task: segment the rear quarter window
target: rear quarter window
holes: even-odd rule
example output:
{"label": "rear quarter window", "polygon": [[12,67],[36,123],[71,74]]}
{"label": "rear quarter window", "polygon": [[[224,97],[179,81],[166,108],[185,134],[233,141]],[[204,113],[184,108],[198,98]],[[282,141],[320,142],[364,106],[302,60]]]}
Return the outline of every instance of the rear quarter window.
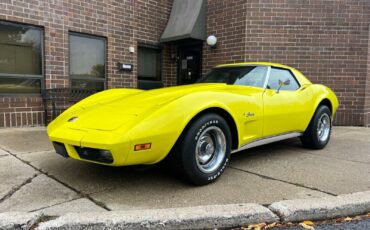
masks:
{"label": "rear quarter window", "polygon": [[294,76],[289,70],[285,69],[278,68],[272,67],[271,70],[269,78],[267,87],[270,89],[275,89],[276,91],[279,87],[279,80],[283,81],[290,80],[290,84],[281,87],[280,90],[288,90],[292,91],[296,90],[301,87],[300,86],[298,82]]}

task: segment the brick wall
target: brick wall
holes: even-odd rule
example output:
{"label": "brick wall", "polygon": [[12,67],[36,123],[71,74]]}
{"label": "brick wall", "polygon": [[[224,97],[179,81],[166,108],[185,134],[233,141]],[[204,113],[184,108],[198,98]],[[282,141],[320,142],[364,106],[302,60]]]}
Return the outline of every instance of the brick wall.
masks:
{"label": "brick wall", "polygon": [[218,40],[216,49],[211,49],[204,43],[203,56],[203,72],[206,73],[212,67],[216,65],[225,63],[226,62],[230,63],[241,62],[245,60],[246,24],[245,26],[246,16],[249,11],[246,7],[246,1],[240,0],[233,1],[231,5],[229,1],[217,0],[208,0],[207,13],[207,34],[209,35],[214,34]]}
{"label": "brick wall", "polygon": [[171,86],[176,84],[176,66],[171,57],[176,49],[170,44],[160,44],[159,41],[167,23],[171,10],[172,4],[172,0],[165,0],[153,1],[143,0],[135,1],[135,8],[137,9],[135,12],[135,36],[138,44],[151,45],[158,46],[162,48],[162,65],[163,69],[162,74],[162,79],[165,86]]}
{"label": "brick wall", "polygon": [[[225,1],[221,0],[208,0],[207,19],[207,35],[214,34],[218,37],[217,49],[211,49],[205,45],[203,51],[203,73],[218,64],[245,61],[271,61],[290,65],[298,68],[314,82],[326,84],[334,90],[339,97],[341,104],[336,120],[336,124],[349,125],[370,125],[370,59],[369,24],[370,0],[282,0],[278,1],[244,0]],[[105,0],[101,1],[95,0],[46,1],[38,0],[1,0],[0,5],[0,20],[23,23],[39,26],[44,29],[44,70],[45,84],[47,88],[69,86],[68,32],[78,32],[107,37],[107,75],[108,87],[137,87],[137,47],[138,43],[159,45],[159,39],[166,24],[171,10],[172,0]],[[14,96],[10,97],[0,97],[0,126],[17,126],[38,124],[42,108],[41,98],[37,96]],[[176,85],[176,63],[174,58],[178,52],[175,44],[163,44],[163,79],[165,86]],[[134,72],[121,72],[117,70],[117,62],[133,63]],[[129,53],[129,46],[135,47],[135,53]]]}
{"label": "brick wall", "polygon": [[165,86],[173,86],[177,85],[177,64],[175,58],[177,55],[177,46],[173,44],[166,44],[165,47],[163,54],[163,73],[162,78]]}
{"label": "brick wall", "polygon": [[[366,126],[370,127],[370,26],[369,24],[369,28],[368,45],[368,49],[367,68],[367,78],[365,92],[365,101],[366,99],[365,108],[365,126]],[[368,21],[370,21],[370,15],[368,15]]]}
{"label": "brick wall", "polygon": [[[168,0],[153,1],[149,0],[106,0],[102,1],[91,0],[48,1],[38,0],[2,0],[0,4],[0,20],[18,23],[23,23],[42,27],[44,31],[44,75],[46,88],[69,87],[69,53],[68,32],[77,32],[106,37],[107,41],[107,88],[124,87],[137,87],[137,48],[138,40],[147,43],[158,44],[159,38],[165,26],[170,12],[172,1]],[[0,96],[0,127],[31,125],[42,124],[42,120],[38,119],[43,110],[41,97],[35,96],[28,97],[20,96],[14,96],[8,97]],[[120,72],[117,68],[117,62],[132,63],[135,71],[129,72]],[[129,46],[135,47],[135,53],[129,53]]]}
{"label": "brick wall", "polygon": [[368,72],[367,62],[368,58],[370,0],[347,0],[307,1],[297,0],[263,1],[257,0],[241,1],[238,5],[234,6],[226,1],[208,0],[208,33],[214,33],[219,39],[219,44],[216,50],[206,49],[204,57],[204,68],[205,72],[209,67],[222,63],[233,63],[241,60],[248,61],[270,61],[290,65],[299,69],[311,80],[315,83],[322,83],[332,88],[338,96],[341,103],[335,122],[340,125],[365,125],[365,113],[370,107],[368,101],[365,110],[365,92],[369,96],[369,84],[365,89]]}
{"label": "brick wall", "polygon": [[23,126],[28,126],[39,125],[43,123],[44,117],[43,108],[41,107],[42,101],[40,97],[26,97],[0,97],[0,127]]}

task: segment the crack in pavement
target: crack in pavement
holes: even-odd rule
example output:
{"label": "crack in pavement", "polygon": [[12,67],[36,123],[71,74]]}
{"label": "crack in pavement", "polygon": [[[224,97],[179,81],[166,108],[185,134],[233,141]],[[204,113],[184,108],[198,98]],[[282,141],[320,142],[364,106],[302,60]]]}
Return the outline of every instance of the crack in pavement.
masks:
{"label": "crack in pavement", "polygon": [[[321,157],[327,159],[332,159],[345,162],[349,162],[363,164],[367,165],[370,164],[370,162],[346,159],[346,158],[330,156],[321,153],[315,152],[309,152],[306,150],[302,148],[299,148],[292,146],[285,145],[284,147],[289,151],[293,151],[296,153],[298,153],[316,157]],[[258,148],[262,149],[263,146],[258,146],[260,147],[256,147],[256,149]],[[274,145],[274,143],[266,145],[266,146],[270,145]],[[247,151],[249,150],[244,150]]]}
{"label": "crack in pavement", "polygon": [[322,157],[322,158],[338,160],[338,161],[342,161],[355,163],[366,164],[366,165],[370,164],[370,162],[363,162],[354,160],[344,159],[346,158],[334,157],[325,155],[318,153],[313,153],[307,152],[300,150],[295,150],[296,152],[312,156]]}
{"label": "crack in pavement", "polygon": [[43,207],[29,211],[30,212],[34,212],[38,211],[52,207],[66,203],[74,201],[79,199],[83,199],[80,197],[76,197],[78,198],[69,199],[71,200],[63,201],[58,203]]}
{"label": "crack in pavement", "polygon": [[18,191],[24,186],[27,184],[31,183],[33,179],[37,177],[41,173],[37,173],[35,174],[31,177],[27,178],[24,182],[17,186],[12,188],[5,196],[0,199],[0,203],[1,203],[8,199],[9,198]]}
{"label": "crack in pavement", "polygon": [[[318,157],[322,157],[328,159],[333,159],[341,161],[348,162],[364,164],[368,165],[370,162],[365,161],[354,160],[348,159],[341,157],[329,156],[325,154],[323,154],[319,152],[310,152],[306,150],[308,149],[302,148],[302,146],[300,144],[296,145],[287,139],[287,140],[281,142],[281,146],[284,146],[287,150],[296,152],[307,155]],[[260,149],[262,150],[264,146],[266,147],[269,146],[271,147],[276,145],[277,147],[279,144],[279,142],[274,142],[276,143],[271,143],[263,146],[256,147],[256,149]],[[243,151],[247,151],[249,150],[245,150]]]}
{"label": "crack in pavement", "polygon": [[1,150],[2,148],[2,150],[12,154],[13,155],[21,155],[25,154],[42,153],[54,152],[54,150],[52,149],[43,150],[35,151],[17,151],[12,149],[6,148],[5,149],[2,145],[2,147],[0,147]]}
{"label": "crack in pavement", "polygon": [[[33,154],[46,153],[55,152],[55,150],[41,150],[39,151],[34,151],[36,152],[30,151],[18,152],[12,154],[17,155],[29,154]],[[11,152],[10,150],[9,152]]]}
{"label": "crack in pavement", "polygon": [[51,216],[42,214],[42,215],[39,216],[29,228],[30,230],[34,230],[37,229],[40,224],[45,223],[58,218],[60,216]]}
{"label": "crack in pavement", "polygon": [[321,190],[317,188],[306,186],[304,185],[291,182],[280,179],[279,179],[264,175],[250,171],[242,169],[237,168],[232,166],[227,166],[228,168],[244,172],[254,175],[255,175],[264,179],[272,180],[281,182],[296,186],[296,187],[300,187],[315,191],[321,192],[326,194],[329,195],[333,196],[337,196],[337,194],[336,194],[322,190]]}
{"label": "crack in pavement", "polygon": [[111,209],[107,207],[108,206],[104,203],[100,201],[96,200],[87,194],[73,187],[65,182],[62,181],[42,170],[33,165],[29,162],[20,158],[16,155],[5,149],[0,147],[0,149],[2,149],[7,152],[12,156],[31,167],[40,173],[57,182],[61,184],[75,192],[81,197],[78,198],[85,198],[89,200],[98,206],[108,211],[111,211]]}

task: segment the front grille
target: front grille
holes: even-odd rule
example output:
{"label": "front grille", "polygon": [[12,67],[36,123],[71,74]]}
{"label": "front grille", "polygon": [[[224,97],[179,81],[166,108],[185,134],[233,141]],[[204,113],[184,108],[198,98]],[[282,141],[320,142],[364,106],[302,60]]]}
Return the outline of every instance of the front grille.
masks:
{"label": "front grille", "polygon": [[83,159],[97,162],[102,163],[113,163],[113,158],[111,152],[108,150],[98,149],[85,147],[81,147],[75,146],[76,151],[81,159]]}

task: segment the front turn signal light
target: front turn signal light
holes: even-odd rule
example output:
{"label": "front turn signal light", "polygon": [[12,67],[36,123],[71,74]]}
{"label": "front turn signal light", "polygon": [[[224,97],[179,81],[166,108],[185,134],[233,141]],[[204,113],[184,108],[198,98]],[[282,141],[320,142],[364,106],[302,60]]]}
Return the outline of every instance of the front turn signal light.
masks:
{"label": "front turn signal light", "polygon": [[146,143],[144,144],[139,144],[135,145],[135,146],[134,150],[137,151],[146,150],[151,148],[151,143]]}

